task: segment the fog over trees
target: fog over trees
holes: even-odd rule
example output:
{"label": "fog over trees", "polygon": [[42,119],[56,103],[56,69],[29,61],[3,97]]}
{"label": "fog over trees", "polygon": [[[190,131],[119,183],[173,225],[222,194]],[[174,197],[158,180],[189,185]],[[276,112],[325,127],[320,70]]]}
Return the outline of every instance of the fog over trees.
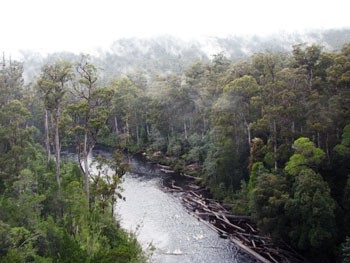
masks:
{"label": "fog over trees", "polygon": [[[171,166],[176,172],[201,178],[200,183],[209,188],[214,198],[230,206],[233,214],[251,216],[263,234],[270,235],[277,244],[286,244],[312,262],[349,262],[350,228],[350,29],[313,32],[303,35],[289,35],[267,38],[257,37],[205,38],[191,42],[181,41],[172,37],[145,39],[119,39],[107,50],[100,50],[91,55],[65,52],[43,55],[23,50],[21,59],[15,60],[4,54],[0,68],[0,244],[0,262],[142,262],[147,260],[134,236],[123,231],[113,217],[113,207],[120,197],[121,177],[128,171],[121,154],[141,154],[156,162]],[[100,173],[93,175],[89,169],[88,156],[97,145],[114,150],[113,158],[107,161],[114,170],[112,176],[105,180]],[[76,163],[61,157],[62,149],[74,149],[79,159]]]}

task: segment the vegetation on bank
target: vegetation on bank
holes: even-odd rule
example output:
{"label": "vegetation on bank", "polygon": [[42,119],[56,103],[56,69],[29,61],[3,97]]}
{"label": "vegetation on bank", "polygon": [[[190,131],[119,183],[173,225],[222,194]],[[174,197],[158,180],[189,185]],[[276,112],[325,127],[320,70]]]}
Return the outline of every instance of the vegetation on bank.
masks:
{"label": "vegetation on bank", "polygon": [[[44,66],[34,85],[24,87],[22,79],[23,65],[18,62],[4,60],[1,71],[0,158],[1,211],[0,218],[4,235],[12,241],[3,245],[2,257],[18,256],[23,249],[38,256],[38,260],[52,257],[55,262],[62,253],[48,248],[51,243],[65,238],[80,252],[91,260],[105,253],[117,253],[119,258],[131,256],[124,261],[131,261],[138,257],[140,249],[133,238],[125,234],[107,236],[112,233],[123,233],[111,221],[109,209],[116,200],[114,194],[118,184],[118,178],[125,170],[116,157],[116,176],[108,182],[86,172],[86,158],[97,142],[132,152],[142,152],[173,166],[175,170],[200,177],[216,197],[232,205],[234,214],[252,215],[263,233],[269,234],[278,242],[286,243],[313,261],[338,262],[349,260],[350,176],[349,160],[350,156],[350,43],[337,52],[326,52],[318,45],[294,45],[292,53],[268,52],[255,54],[248,59],[234,63],[221,54],[216,54],[210,62],[196,61],[184,71],[179,73],[160,72],[151,76],[136,72],[109,80],[107,87],[103,87],[99,81],[99,71],[85,55],[77,61],[54,61]],[[61,146],[74,146],[80,158],[78,166],[61,162]],[[15,208],[22,203],[32,208],[20,210],[31,215],[21,217]],[[50,238],[43,244],[34,242],[41,239]],[[114,225],[116,231],[105,231]],[[128,245],[118,247],[125,239]],[[48,230],[54,224],[55,231]],[[45,146],[44,151],[38,143]]]}
{"label": "vegetation on bank", "polygon": [[[22,77],[22,64],[4,59],[0,71],[0,231],[0,262],[146,262],[146,257],[134,234],[123,231],[114,217],[113,208],[120,194],[120,177],[125,173],[127,166],[122,163],[121,156],[117,151],[108,164],[114,170],[105,175],[102,163],[97,166],[97,172],[88,174],[89,179],[86,192],[84,169],[77,163],[61,157],[61,145],[74,145],[65,141],[69,132],[65,123],[67,117],[59,114],[68,109],[66,102],[66,85],[71,79],[71,65],[58,63],[46,66],[38,82],[38,87],[24,87]],[[81,107],[85,107],[84,113],[90,123],[85,126],[85,142],[88,146],[81,145],[85,151],[91,151],[94,142],[93,135],[101,125],[103,113],[99,113],[98,119],[92,117],[98,107],[95,103],[93,109],[85,106],[81,100]],[[78,133],[71,132],[77,143],[73,144],[79,149]],[[50,157],[53,148],[55,158]],[[78,151],[82,158],[86,156]],[[77,125],[70,128],[79,129]],[[90,86],[90,91],[96,87]],[[44,141],[47,147],[43,149]]]}
{"label": "vegetation on bank", "polygon": [[311,261],[340,262],[347,248],[346,237],[350,235],[349,228],[349,146],[350,103],[349,80],[350,45],[346,45],[338,52],[325,52],[318,45],[294,45],[292,53],[269,52],[256,54],[249,59],[234,64],[222,54],[215,55],[210,63],[198,61],[180,75],[170,74],[161,74],[150,79],[146,82],[139,82],[143,75],[119,79],[116,83],[119,110],[114,117],[118,123],[118,143],[129,149],[143,151],[151,158],[171,166],[177,171],[199,176],[217,198],[231,204],[235,214],[252,215],[261,230],[270,235],[278,242],[285,242],[304,255]]}

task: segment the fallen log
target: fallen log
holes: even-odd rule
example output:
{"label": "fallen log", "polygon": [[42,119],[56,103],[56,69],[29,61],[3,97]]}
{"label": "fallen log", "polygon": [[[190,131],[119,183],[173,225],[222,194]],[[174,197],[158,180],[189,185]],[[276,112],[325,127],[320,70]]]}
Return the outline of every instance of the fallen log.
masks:
{"label": "fallen log", "polygon": [[240,235],[242,235],[252,238],[256,238],[262,241],[262,240],[266,240],[271,241],[271,239],[269,237],[257,235],[246,233],[240,233]]}
{"label": "fallen log", "polygon": [[192,190],[188,192],[190,194],[200,199],[203,199],[203,196],[196,193]]}
{"label": "fallen log", "polygon": [[[225,217],[229,219],[238,220],[249,220],[252,218],[249,216],[241,216],[228,214],[224,213]],[[212,213],[204,212],[199,212],[195,214],[199,215],[208,216],[212,215]]]}
{"label": "fallen log", "polygon": [[158,167],[162,169],[169,170],[173,169],[171,167],[171,166],[164,165],[158,164],[157,165]]}
{"label": "fallen log", "polygon": [[203,218],[197,217],[198,221],[199,220],[205,224],[210,228],[216,232],[220,235],[222,235],[229,236],[227,232],[219,228],[207,221],[202,219]]}
{"label": "fallen log", "polygon": [[224,217],[219,219],[222,220],[226,223],[226,224],[243,232],[246,232],[246,230],[232,223],[226,218],[225,217],[224,215],[221,216]]}
{"label": "fallen log", "polygon": [[273,262],[278,263],[280,262],[278,261],[274,258],[274,256],[273,258],[271,254],[267,252],[266,254],[268,255]]}
{"label": "fallen log", "polygon": [[279,262],[283,263],[298,262],[303,262],[298,255],[294,255],[295,251],[281,249],[275,245],[273,243],[271,238],[267,236],[260,236],[259,231],[251,220],[250,216],[233,215],[227,210],[225,206],[213,199],[203,197],[201,190],[206,190],[205,188],[192,185],[182,187],[175,185],[175,181],[172,181],[170,188],[175,192],[181,192],[180,198],[190,213],[217,233],[221,238],[229,238],[236,246],[244,251],[259,262],[266,263],[272,263]]}
{"label": "fallen log", "polygon": [[174,173],[176,172],[173,170],[164,169],[160,169],[160,171],[167,174]]}
{"label": "fallen log", "polygon": [[182,193],[183,191],[183,190],[168,188],[170,187],[164,187],[164,190],[167,192],[171,192],[169,193],[173,192]]}
{"label": "fallen log", "polygon": [[243,250],[245,251],[256,259],[263,263],[273,263],[267,259],[247,246],[245,245],[241,242],[235,238],[231,236],[230,239],[233,243]]}
{"label": "fallen log", "polygon": [[175,185],[175,181],[173,179],[171,185],[172,188],[183,192],[184,191],[183,188]]}
{"label": "fallen log", "polygon": [[193,184],[189,184],[188,187],[193,190],[198,190],[203,188],[203,187]]}
{"label": "fallen log", "polygon": [[186,177],[190,179],[196,180],[200,181],[198,180],[202,180],[202,178],[193,176],[186,174],[183,173],[182,176]]}
{"label": "fallen log", "polygon": [[256,243],[255,245],[254,239],[251,239],[251,241],[253,245],[254,248],[256,248]]}
{"label": "fallen log", "polygon": [[[204,209],[202,210],[209,209],[203,200],[199,199],[200,198],[196,198],[189,196],[187,196],[187,199],[191,199],[189,200],[191,201],[198,204],[199,205]],[[209,212],[212,212],[210,209]]]}
{"label": "fallen log", "polygon": [[247,223],[244,224],[247,225],[250,229],[252,232],[257,233],[258,231],[252,227],[252,226]]}

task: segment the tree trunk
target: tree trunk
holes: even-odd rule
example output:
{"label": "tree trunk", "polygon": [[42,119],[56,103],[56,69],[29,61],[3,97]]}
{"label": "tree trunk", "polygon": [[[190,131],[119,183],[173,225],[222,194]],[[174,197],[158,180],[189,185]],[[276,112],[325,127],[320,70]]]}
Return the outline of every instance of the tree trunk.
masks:
{"label": "tree trunk", "polygon": [[61,182],[60,173],[60,147],[59,132],[59,128],[60,112],[59,107],[56,111],[55,120],[55,148],[56,166],[56,179],[59,187],[60,189],[60,180]]}
{"label": "tree trunk", "polygon": [[326,140],[326,153],[328,162],[330,162],[330,158],[329,143],[329,135],[327,131]]}
{"label": "tree trunk", "polygon": [[138,124],[137,126],[136,124],[136,133],[137,145],[140,145],[139,128]]}
{"label": "tree trunk", "polygon": [[292,142],[294,142],[294,141],[295,137],[294,139],[295,135],[294,137],[295,133],[295,123],[293,120],[292,123],[291,129],[292,135]]}
{"label": "tree trunk", "polygon": [[147,137],[148,136],[150,135],[150,129],[148,124],[146,124]]}
{"label": "tree trunk", "polygon": [[202,118],[203,122],[202,135],[201,133],[202,140],[204,138],[207,128],[206,129],[207,124],[206,126],[206,121],[204,117],[203,116],[203,120]]}
{"label": "tree trunk", "polygon": [[187,128],[186,121],[184,121],[184,133],[185,139],[189,138],[187,136]]}
{"label": "tree trunk", "polygon": [[127,144],[129,141],[129,127],[128,118],[126,118],[126,135],[127,133],[126,139]]}
{"label": "tree trunk", "polygon": [[119,134],[118,129],[118,123],[116,115],[114,118],[115,131],[117,135]]}
{"label": "tree trunk", "polygon": [[45,107],[45,118],[44,122],[45,136],[45,144],[47,156],[47,162],[49,162],[51,158],[50,141],[49,137],[49,133],[48,116],[48,111]]}
{"label": "tree trunk", "polygon": [[274,147],[273,145],[274,151],[274,168],[276,172],[277,170],[277,142],[277,131],[276,122],[277,121],[273,120],[273,141]]}
{"label": "tree trunk", "polygon": [[88,158],[89,152],[87,144],[88,134],[87,136],[87,131],[85,131],[84,138],[84,147],[83,152],[84,170],[84,190],[86,195],[87,203],[88,208],[89,206],[90,195],[89,192],[89,171]]}
{"label": "tree trunk", "polygon": [[247,122],[245,118],[244,119],[244,124],[246,127],[247,131],[248,143],[249,147],[251,147],[251,131],[250,126]]}
{"label": "tree trunk", "polygon": [[137,114],[136,110],[134,113],[135,118],[136,134],[136,143],[139,147],[140,144],[140,141],[139,128]]}
{"label": "tree trunk", "polygon": [[313,82],[313,72],[312,67],[309,71],[308,76],[308,87],[310,91],[312,90]]}

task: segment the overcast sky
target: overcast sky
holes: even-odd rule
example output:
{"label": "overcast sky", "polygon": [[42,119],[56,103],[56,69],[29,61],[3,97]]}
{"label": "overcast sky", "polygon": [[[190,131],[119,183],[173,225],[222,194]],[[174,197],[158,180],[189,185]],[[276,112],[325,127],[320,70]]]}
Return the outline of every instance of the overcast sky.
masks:
{"label": "overcast sky", "polygon": [[128,37],[152,37],[166,34],[188,39],[199,36],[220,36],[250,34],[269,34],[283,31],[290,32],[314,29],[343,28],[350,28],[349,8],[350,4],[349,0],[238,0],[73,0],[1,0],[0,27],[0,51],[4,51],[8,54],[20,49],[44,52],[63,51],[86,52],[96,47],[108,48],[117,38]]}

